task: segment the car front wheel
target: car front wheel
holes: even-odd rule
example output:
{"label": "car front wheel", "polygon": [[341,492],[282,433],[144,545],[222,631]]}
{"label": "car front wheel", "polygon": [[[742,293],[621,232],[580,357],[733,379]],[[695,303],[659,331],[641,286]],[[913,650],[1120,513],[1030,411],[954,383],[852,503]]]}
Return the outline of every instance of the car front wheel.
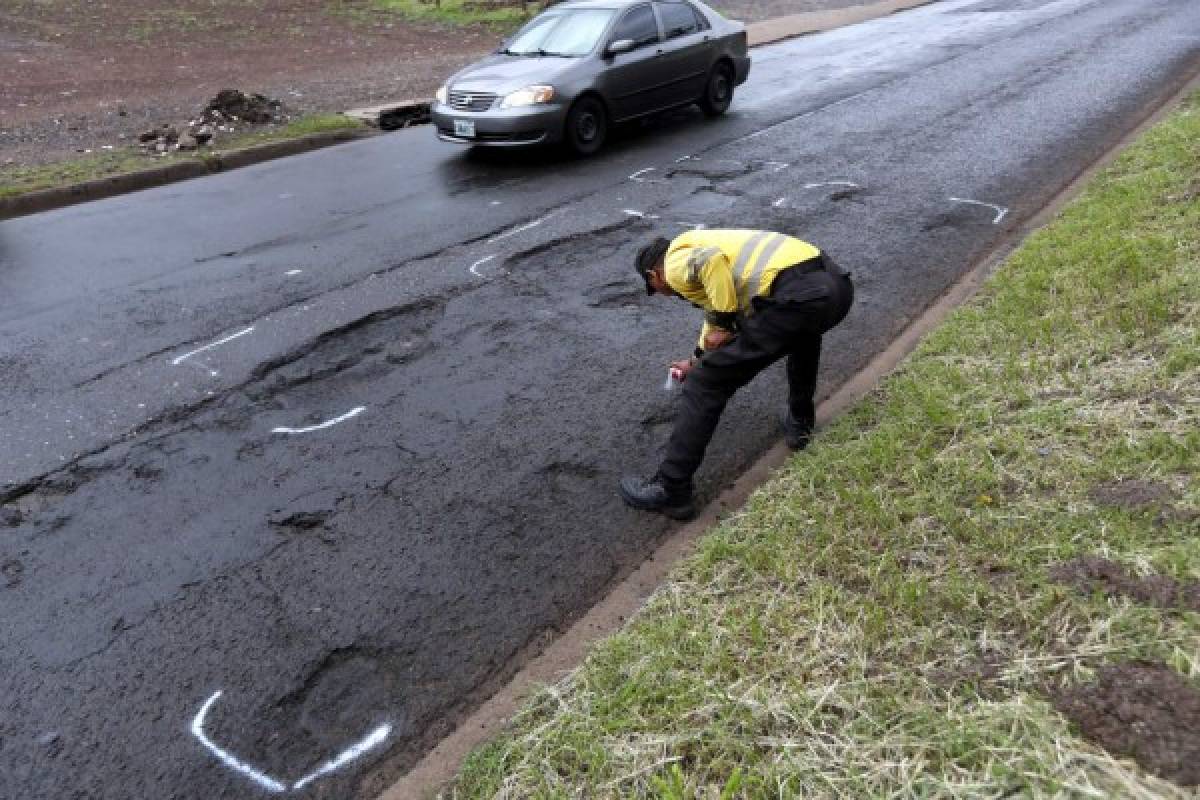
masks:
{"label": "car front wheel", "polygon": [[577,101],[570,110],[567,117],[565,135],[566,142],[571,149],[582,156],[590,155],[598,151],[606,140],[608,124],[605,106],[595,97],[584,97]]}
{"label": "car front wheel", "polygon": [[707,116],[714,117],[723,114],[729,107],[733,99],[734,87],[733,71],[727,63],[722,62],[717,64],[710,73],[704,93],[699,102],[700,107]]}

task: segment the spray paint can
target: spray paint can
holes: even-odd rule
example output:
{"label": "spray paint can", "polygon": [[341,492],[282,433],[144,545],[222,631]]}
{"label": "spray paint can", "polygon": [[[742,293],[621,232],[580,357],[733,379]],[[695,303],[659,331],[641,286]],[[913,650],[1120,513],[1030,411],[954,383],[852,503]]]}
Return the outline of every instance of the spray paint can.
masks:
{"label": "spray paint can", "polygon": [[685,377],[684,372],[677,367],[670,367],[663,387],[664,391],[673,391],[680,388]]}

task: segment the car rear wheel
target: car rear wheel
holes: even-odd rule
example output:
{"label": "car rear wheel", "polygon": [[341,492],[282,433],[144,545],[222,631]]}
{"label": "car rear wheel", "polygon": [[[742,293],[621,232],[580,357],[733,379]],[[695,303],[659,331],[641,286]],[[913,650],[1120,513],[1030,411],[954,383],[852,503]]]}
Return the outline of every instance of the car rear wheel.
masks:
{"label": "car rear wheel", "polygon": [[733,71],[727,63],[721,62],[714,67],[709,76],[704,93],[699,102],[700,107],[707,116],[714,117],[723,114],[730,106],[733,98],[734,88]]}
{"label": "car rear wheel", "polygon": [[583,97],[575,103],[568,114],[566,122],[565,139],[569,147],[575,152],[581,155],[590,155],[598,151],[606,140],[608,124],[605,106],[595,97]]}

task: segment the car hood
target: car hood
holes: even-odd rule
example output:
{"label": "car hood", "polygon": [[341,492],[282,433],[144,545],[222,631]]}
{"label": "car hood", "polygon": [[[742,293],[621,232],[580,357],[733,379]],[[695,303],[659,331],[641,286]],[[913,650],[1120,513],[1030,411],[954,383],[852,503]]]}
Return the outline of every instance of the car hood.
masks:
{"label": "car hood", "polygon": [[496,54],[483,59],[454,74],[446,83],[452,89],[503,94],[534,84],[553,84],[564,76],[582,60],[577,58],[522,56],[511,56]]}

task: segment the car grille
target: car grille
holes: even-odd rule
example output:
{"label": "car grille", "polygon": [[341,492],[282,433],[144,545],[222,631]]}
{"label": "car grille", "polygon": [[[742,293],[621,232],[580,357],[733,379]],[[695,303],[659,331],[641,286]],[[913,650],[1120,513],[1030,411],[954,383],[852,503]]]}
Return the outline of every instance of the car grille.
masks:
{"label": "car grille", "polygon": [[536,143],[546,136],[544,131],[508,133],[497,133],[479,132],[472,140],[457,136],[451,128],[443,128],[439,127],[438,131],[442,135],[452,140],[466,142],[470,141],[484,143],[490,142],[519,144],[524,143]]}
{"label": "car grille", "polygon": [[452,109],[476,112],[486,111],[492,107],[497,99],[497,95],[490,93],[459,91],[450,91],[448,99],[448,104]]}

